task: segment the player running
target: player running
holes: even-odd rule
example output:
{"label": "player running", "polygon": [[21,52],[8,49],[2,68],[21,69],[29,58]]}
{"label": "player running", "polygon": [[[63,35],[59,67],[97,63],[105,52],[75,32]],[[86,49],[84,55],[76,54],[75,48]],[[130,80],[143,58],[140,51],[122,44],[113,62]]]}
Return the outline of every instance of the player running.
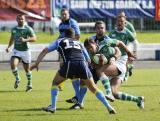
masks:
{"label": "player running", "polygon": [[11,32],[11,35],[9,43],[7,49],[6,47],[6,52],[10,52],[10,48],[14,43],[14,47],[10,62],[11,67],[13,75],[14,75],[16,80],[14,86],[14,87],[16,90],[19,86],[21,78],[20,77],[18,71],[18,67],[17,67],[20,61],[22,61],[24,69],[25,70],[28,81],[26,88],[26,91],[31,91],[32,89],[32,74],[29,68],[30,68],[31,58],[31,53],[29,49],[29,42],[35,42],[36,40],[36,36],[32,28],[27,25],[26,26],[25,16],[20,14],[19,16],[18,14],[16,21],[17,19],[18,26],[14,27]]}

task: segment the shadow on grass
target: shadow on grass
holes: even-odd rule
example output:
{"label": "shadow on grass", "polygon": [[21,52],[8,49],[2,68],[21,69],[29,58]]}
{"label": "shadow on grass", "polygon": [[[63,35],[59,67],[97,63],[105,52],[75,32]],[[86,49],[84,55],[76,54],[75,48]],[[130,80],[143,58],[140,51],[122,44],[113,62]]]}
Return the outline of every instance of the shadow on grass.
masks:
{"label": "shadow on grass", "polygon": [[48,90],[32,90],[31,92],[27,92],[24,90],[0,90],[0,93],[18,93],[23,92],[28,93],[37,92],[44,91],[48,92]]}
{"label": "shadow on grass", "polygon": [[[27,112],[32,111],[43,111],[42,108],[31,108],[29,109],[18,109],[4,110],[0,111],[1,112],[20,112],[18,111],[24,112],[22,111],[26,112],[29,111]],[[69,110],[71,109],[65,108],[57,108],[57,110]]]}
{"label": "shadow on grass", "polygon": [[23,90],[0,90],[0,93],[15,93],[22,92],[26,92]]}
{"label": "shadow on grass", "polygon": [[[19,116],[39,116],[54,115],[67,115],[63,112],[60,111],[74,111],[67,108],[57,108],[57,109],[56,113],[52,113],[43,111],[42,108],[31,108],[29,109],[19,109],[5,110],[1,110],[0,112],[4,112],[14,113],[9,115]],[[4,115],[1,113],[0,113],[0,117],[1,116],[9,116],[5,114]],[[75,113],[77,114],[70,114],[73,115],[82,115],[78,113],[79,114]],[[24,112],[20,114],[18,112]]]}
{"label": "shadow on grass", "polygon": [[160,85],[122,85],[122,87],[159,87]]}

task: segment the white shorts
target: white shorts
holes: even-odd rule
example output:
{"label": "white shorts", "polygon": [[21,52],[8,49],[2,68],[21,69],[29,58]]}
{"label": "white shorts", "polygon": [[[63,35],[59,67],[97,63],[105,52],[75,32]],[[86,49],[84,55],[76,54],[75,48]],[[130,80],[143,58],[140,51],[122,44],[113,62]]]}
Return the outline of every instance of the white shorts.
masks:
{"label": "white shorts", "polygon": [[[126,70],[126,65],[128,58],[128,57],[126,54],[125,56],[121,56],[120,59],[117,60],[115,64],[118,69],[121,73],[120,75],[116,76],[114,76],[118,78],[123,82],[125,76]],[[114,78],[115,77],[111,77],[110,76],[110,80],[113,78]]]}
{"label": "white shorts", "polygon": [[30,50],[24,51],[19,51],[15,49],[13,49],[11,58],[13,56],[20,57],[18,58],[23,59],[21,60],[25,63],[31,63],[31,54]]}

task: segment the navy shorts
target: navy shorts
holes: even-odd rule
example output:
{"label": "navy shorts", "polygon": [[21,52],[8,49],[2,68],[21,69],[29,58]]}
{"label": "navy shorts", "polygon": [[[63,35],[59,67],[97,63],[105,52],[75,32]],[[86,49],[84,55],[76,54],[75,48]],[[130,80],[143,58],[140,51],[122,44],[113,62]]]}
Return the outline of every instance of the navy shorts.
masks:
{"label": "navy shorts", "polygon": [[59,72],[62,77],[67,78],[73,79],[77,78],[84,79],[90,79],[92,76],[90,69],[89,70],[88,66],[85,61],[68,61],[67,63],[66,61],[60,69]]}
{"label": "navy shorts", "polygon": [[93,78],[96,85],[99,80],[99,77],[97,76],[96,69],[95,69],[90,66],[89,67],[89,68],[93,76]]}

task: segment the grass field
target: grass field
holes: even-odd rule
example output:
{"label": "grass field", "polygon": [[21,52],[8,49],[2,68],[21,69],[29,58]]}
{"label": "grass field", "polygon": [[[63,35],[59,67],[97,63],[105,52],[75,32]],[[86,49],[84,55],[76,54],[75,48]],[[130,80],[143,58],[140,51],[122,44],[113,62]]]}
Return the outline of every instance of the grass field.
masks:
{"label": "grass field", "polygon": [[[160,75],[160,69],[134,69],[134,75],[130,78],[128,82],[124,83],[121,88],[121,90],[132,94],[138,95],[142,95],[146,98],[145,106],[144,110],[139,110],[135,103],[131,102],[116,101],[112,103],[118,113],[115,115],[109,115],[103,106],[94,96],[94,95],[88,92],[85,99],[85,110],[67,110],[72,105],[65,102],[64,100],[74,96],[73,89],[69,80],[65,84],[64,91],[60,92],[57,105],[58,108],[56,114],[48,113],[41,111],[41,107],[46,106],[50,103],[50,92],[51,82],[52,78],[56,71],[46,70],[40,70],[39,72],[33,71],[33,84],[34,88],[32,92],[27,93],[25,92],[26,80],[24,71],[20,71],[20,75],[22,76],[22,81],[18,90],[13,90],[14,79],[10,71],[0,71],[0,121],[160,121],[160,83],[158,75]],[[101,85],[99,82],[99,87],[103,90]]]}
{"label": "grass field", "polygon": [[[160,36],[159,32],[137,32],[137,39],[138,39],[140,43],[160,43]],[[51,40],[55,40],[58,36],[58,33],[54,35],[50,35],[49,33],[38,33],[36,34],[37,36],[37,42],[35,43],[49,43],[53,41]],[[9,39],[10,37],[10,33],[8,32],[0,32],[0,44],[8,44]],[[90,36],[95,34],[96,33],[85,34],[87,33],[82,33],[81,36],[81,41],[83,41],[86,39],[84,38],[90,37]]]}

